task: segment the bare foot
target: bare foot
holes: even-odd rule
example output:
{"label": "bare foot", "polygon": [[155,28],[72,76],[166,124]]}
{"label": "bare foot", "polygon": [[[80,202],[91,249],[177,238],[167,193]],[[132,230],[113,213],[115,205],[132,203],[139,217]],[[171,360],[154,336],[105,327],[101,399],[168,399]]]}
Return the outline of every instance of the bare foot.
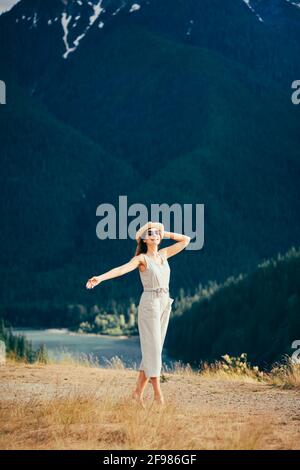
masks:
{"label": "bare foot", "polygon": [[144,410],[145,408],[145,406],[142,395],[136,391],[134,391],[131,396],[137,403],[141,405]]}
{"label": "bare foot", "polygon": [[161,406],[164,406],[165,405],[165,401],[163,395],[161,394],[157,395],[155,395],[154,400],[155,403]]}

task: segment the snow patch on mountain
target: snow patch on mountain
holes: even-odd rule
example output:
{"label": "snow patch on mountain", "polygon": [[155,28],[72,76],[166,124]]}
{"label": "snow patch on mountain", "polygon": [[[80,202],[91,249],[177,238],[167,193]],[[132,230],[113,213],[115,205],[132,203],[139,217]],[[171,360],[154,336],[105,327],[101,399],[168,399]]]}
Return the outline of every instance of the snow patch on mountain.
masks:
{"label": "snow patch on mountain", "polygon": [[188,36],[190,36],[192,31],[193,23],[194,25],[194,21],[192,18],[189,22],[189,26],[187,31],[186,34]]}
{"label": "snow patch on mountain", "polygon": [[286,2],[298,8],[300,8],[300,2],[296,2],[291,0],[286,0]]}
{"label": "snow patch on mountain", "polygon": [[[40,20],[37,12],[31,12],[31,16],[23,14],[13,20],[18,24],[31,21],[32,21],[30,29],[38,27],[38,22],[44,23],[48,26],[54,25],[59,19],[62,27],[63,33],[62,37],[65,50],[62,56],[64,59],[68,59],[69,54],[75,51],[79,45],[80,41],[84,38],[90,28],[96,23],[100,16],[105,10],[102,5],[105,0],[95,0],[91,1],[85,0],[74,0],[73,4],[62,0],[62,11],[57,13],[60,15],[55,17],[44,17]],[[113,13],[116,14],[129,3],[127,0],[122,0],[121,6]],[[131,12],[136,11],[140,8],[139,4],[130,2],[131,6]],[[74,31],[77,31],[79,25],[83,25],[78,33],[74,39]],[[98,24],[99,29],[103,28],[104,24],[104,21],[99,21]],[[76,7],[74,10],[74,4]]]}
{"label": "snow patch on mountain", "polygon": [[252,12],[253,13],[254,13],[256,17],[257,17],[259,21],[263,22],[264,21],[262,17],[258,14],[252,6],[250,2],[250,0],[243,0],[243,1]]}
{"label": "snow patch on mountain", "polygon": [[133,3],[129,11],[131,13],[137,11],[141,8],[140,5],[135,3],[134,5]]}
{"label": "snow patch on mountain", "polygon": [[[75,51],[79,45],[80,41],[84,38],[89,29],[92,27],[99,17],[102,12],[105,11],[102,7],[102,1],[104,0],[100,0],[96,5],[91,2],[87,2],[93,9],[93,14],[89,18],[89,23],[80,35],[78,35],[72,43],[72,45],[69,44],[68,35],[69,37],[69,26],[72,19],[72,15],[67,15],[66,11],[62,12],[61,22],[63,29],[64,34],[63,37],[63,41],[66,49],[63,55],[63,58],[66,59],[68,58],[69,54]],[[77,22],[80,18],[80,15],[76,15],[75,22],[72,26],[73,28],[77,26]]]}
{"label": "snow patch on mountain", "polygon": [[63,28],[64,33],[63,37],[63,41],[65,45],[66,51],[63,55],[63,56],[65,59],[67,58],[69,53],[74,51],[76,48],[73,47],[73,48],[70,47],[68,41],[68,33],[69,35],[68,27],[72,17],[71,15],[68,16],[66,12],[63,12],[62,15],[61,19],[61,23]]}
{"label": "snow patch on mountain", "polygon": [[[80,43],[88,32],[90,28],[96,25],[98,30],[103,28],[106,21],[111,21],[111,17],[116,15],[123,10],[123,13],[132,14],[139,11],[145,5],[151,5],[151,0],[139,0],[136,3],[132,0],[121,0],[113,2],[106,0],[62,0],[60,4],[58,2],[55,13],[47,15],[41,13],[39,9],[35,12],[22,9],[20,13],[14,19],[17,24],[30,24],[30,29],[44,26],[43,24],[54,27],[56,22],[60,20],[61,26],[63,31],[62,34],[64,49],[62,56],[66,60],[72,52],[76,51]],[[261,22],[268,21],[267,13],[262,14],[267,16],[263,19],[259,7],[261,3],[254,0],[239,0],[242,9],[244,5],[253,13],[253,17]],[[182,27],[187,37],[191,36],[195,30],[194,19],[190,19],[184,18]],[[300,0],[280,0],[281,4],[287,3],[293,8],[300,8]],[[263,13],[268,10],[262,9]],[[27,14],[23,14],[25,10]],[[23,5],[26,6],[26,1]]]}
{"label": "snow patch on mountain", "polygon": [[90,21],[89,26],[92,26],[98,18],[102,11],[104,11],[104,8],[102,8],[102,0],[101,0],[95,5],[91,4],[92,7],[94,11],[93,15],[90,17]]}
{"label": "snow patch on mountain", "polygon": [[37,14],[35,11],[33,19],[33,23],[32,26],[35,27],[37,26],[38,19]]}

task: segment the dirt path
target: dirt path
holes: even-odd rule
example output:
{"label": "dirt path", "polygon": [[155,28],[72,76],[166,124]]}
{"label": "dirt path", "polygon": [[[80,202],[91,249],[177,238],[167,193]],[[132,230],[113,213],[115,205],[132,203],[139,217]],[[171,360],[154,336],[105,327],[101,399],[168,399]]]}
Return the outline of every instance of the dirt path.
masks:
{"label": "dirt path", "polygon": [[[237,419],[248,423],[252,418],[261,422],[264,427],[272,426],[272,432],[266,442],[266,448],[300,448],[300,392],[295,390],[283,390],[259,383],[251,383],[205,378],[194,375],[175,373],[177,374],[165,374],[166,379],[162,384],[162,388],[166,401],[171,400],[177,402],[180,409],[184,409],[186,415],[193,416],[197,413],[206,416],[208,420],[224,420],[226,416],[230,419]],[[30,365],[9,364],[0,367],[0,405],[5,403],[26,401],[35,398],[42,400],[58,396],[62,397],[72,391],[83,393],[95,392],[100,400],[109,390],[112,397],[119,398],[129,394],[134,387],[137,375],[137,371],[126,369],[109,369],[88,367],[77,365]],[[152,399],[151,385],[149,384],[145,394],[146,402],[150,403]]]}

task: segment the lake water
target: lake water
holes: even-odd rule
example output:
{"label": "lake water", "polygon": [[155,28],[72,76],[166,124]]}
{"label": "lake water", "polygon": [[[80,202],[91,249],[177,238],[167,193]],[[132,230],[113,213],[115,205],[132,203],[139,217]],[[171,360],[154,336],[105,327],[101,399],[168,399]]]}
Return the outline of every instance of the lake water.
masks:
{"label": "lake water", "polygon": [[[136,368],[139,364],[141,360],[140,341],[139,336],[131,337],[113,337],[102,335],[80,334],[70,332],[66,329],[41,329],[19,328],[13,328],[14,334],[24,334],[28,340],[32,341],[33,346],[36,350],[42,342],[46,347],[50,358],[56,359],[60,359],[66,356],[71,356],[77,358],[84,356],[92,359],[96,358],[101,366],[109,366],[109,362],[113,360],[116,356],[121,359],[125,366]],[[163,356],[163,361],[168,367],[172,367],[172,362],[168,357],[164,349]]]}

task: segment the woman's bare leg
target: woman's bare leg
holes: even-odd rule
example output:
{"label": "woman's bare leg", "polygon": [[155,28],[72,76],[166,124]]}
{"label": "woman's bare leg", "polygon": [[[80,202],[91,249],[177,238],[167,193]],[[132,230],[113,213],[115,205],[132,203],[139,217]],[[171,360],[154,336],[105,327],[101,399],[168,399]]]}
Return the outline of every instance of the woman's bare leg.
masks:
{"label": "woman's bare leg", "polygon": [[164,404],[164,398],[161,390],[160,383],[160,377],[151,377],[151,380],[154,392],[154,400],[158,403],[162,405]]}
{"label": "woman's bare leg", "polygon": [[132,395],[134,399],[135,398],[137,400],[144,406],[143,399],[143,394],[146,386],[148,382],[149,378],[147,378],[143,370],[140,370],[138,377],[137,384],[136,382],[136,387]]}

